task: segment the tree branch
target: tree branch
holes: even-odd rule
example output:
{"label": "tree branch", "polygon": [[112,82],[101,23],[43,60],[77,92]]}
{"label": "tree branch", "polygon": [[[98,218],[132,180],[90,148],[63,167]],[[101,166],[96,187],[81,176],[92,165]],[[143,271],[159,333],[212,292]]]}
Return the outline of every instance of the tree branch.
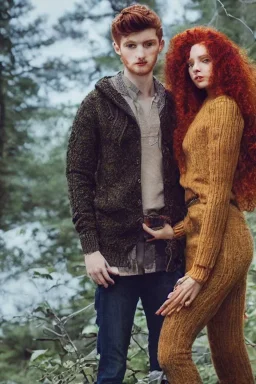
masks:
{"label": "tree branch", "polygon": [[[227,11],[223,3],[219,0],[216,1],[220,4],[226,15],[227,16],[236,20],[240,22],[249,30],[252,35],[255,41],[255,39],[254,32],[252,30],[244,21],[234,16],[227,12]],[[239,1],[243,2],[241,0]]]}

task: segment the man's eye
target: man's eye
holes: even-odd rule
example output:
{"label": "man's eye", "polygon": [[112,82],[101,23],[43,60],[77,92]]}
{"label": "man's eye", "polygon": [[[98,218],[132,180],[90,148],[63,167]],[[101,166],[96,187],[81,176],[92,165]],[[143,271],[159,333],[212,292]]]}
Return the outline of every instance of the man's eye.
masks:
{"label": "man's eye", "polygon": [[148,47],[150,47],[154,44],[151,42],[150,42],[146,43],[147,48]]}
{"label": "man's eye", "polygon": [[130,48],[134,48],[135,46],[135,44],[128,44],[127,47]]}

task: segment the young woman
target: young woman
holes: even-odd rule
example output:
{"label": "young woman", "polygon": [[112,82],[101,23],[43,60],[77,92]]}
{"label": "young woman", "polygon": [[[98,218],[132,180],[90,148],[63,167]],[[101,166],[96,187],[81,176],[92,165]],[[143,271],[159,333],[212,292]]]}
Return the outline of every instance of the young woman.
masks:
{"label": "young woman", "polygon": [[243,323],[247,272],[253,256],[253,244],[251,235],[244,218],[242,210],[253,210],[256,205],[256,85],[255,69],[243,52],[223,34],[211,28],[203,27],[196,27],[179,34],[171,40],[166,60],[166,83],[174,95],[177,111],[177,127],[175,135],[175,151],[181,174],[180,184],[185,188],[185,195],[188,212],[183,222],[172,229],[167,223],[163,230],[154,231],[144,225],[144,229],[156,238],[179,236],[184,232],[186,236],[186,275],[178,281],[176,287],[157,313],[166,316],[161,334],[159,348],[159,361],[171,384],[198,384],[202,382],[191,357],[191,348],[196,337],[203,327],[207,327],[213,362],[219,379],[219,384],[253,384],[254,380],[247,353],[243,333]]}

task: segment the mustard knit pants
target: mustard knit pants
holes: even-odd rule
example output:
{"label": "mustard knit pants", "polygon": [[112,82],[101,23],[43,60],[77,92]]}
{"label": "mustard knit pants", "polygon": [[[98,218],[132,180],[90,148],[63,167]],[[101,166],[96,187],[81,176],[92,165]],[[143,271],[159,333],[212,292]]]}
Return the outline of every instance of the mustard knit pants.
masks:
{"label": "mustard knit pants", "polygon": [[[253,246],[251,234],[244,220],[243,214],[234,206],[230,206],[229,214],[226,229],[222,241],[222,246],[211,274],[198,295],[189,308],[184,308],[178,313],[176,312],[170,316],[165,318],[159,341],[159,350],[158,357],[160,365],[166,374],[169,384],[198,384],[203,383],[195,366],[192,360],[192,345],[199,332],[207,325],[208,336],[211,350],[212,358],[220,384],[253,384],[254,380],[244,341],[243,328],[247,271],[251,262],[253,253]],[[188,209],[193,211],[191,215],[193,223],[189,226],[187,236],[186,263],[186,270],[190,269],[193,263],[193,257],[196,251],[200,229],[200,222],[202,218],[202,205],[198,204]]]}

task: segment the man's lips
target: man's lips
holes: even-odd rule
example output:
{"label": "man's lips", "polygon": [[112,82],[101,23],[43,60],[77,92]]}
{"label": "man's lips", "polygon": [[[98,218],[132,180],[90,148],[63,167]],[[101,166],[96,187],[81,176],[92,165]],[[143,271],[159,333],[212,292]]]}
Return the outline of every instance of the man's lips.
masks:
{"label": "man's lips", "polygon": [[146,62],[137,62],[136,65],[138,65],[142,66],[148,63]]}

